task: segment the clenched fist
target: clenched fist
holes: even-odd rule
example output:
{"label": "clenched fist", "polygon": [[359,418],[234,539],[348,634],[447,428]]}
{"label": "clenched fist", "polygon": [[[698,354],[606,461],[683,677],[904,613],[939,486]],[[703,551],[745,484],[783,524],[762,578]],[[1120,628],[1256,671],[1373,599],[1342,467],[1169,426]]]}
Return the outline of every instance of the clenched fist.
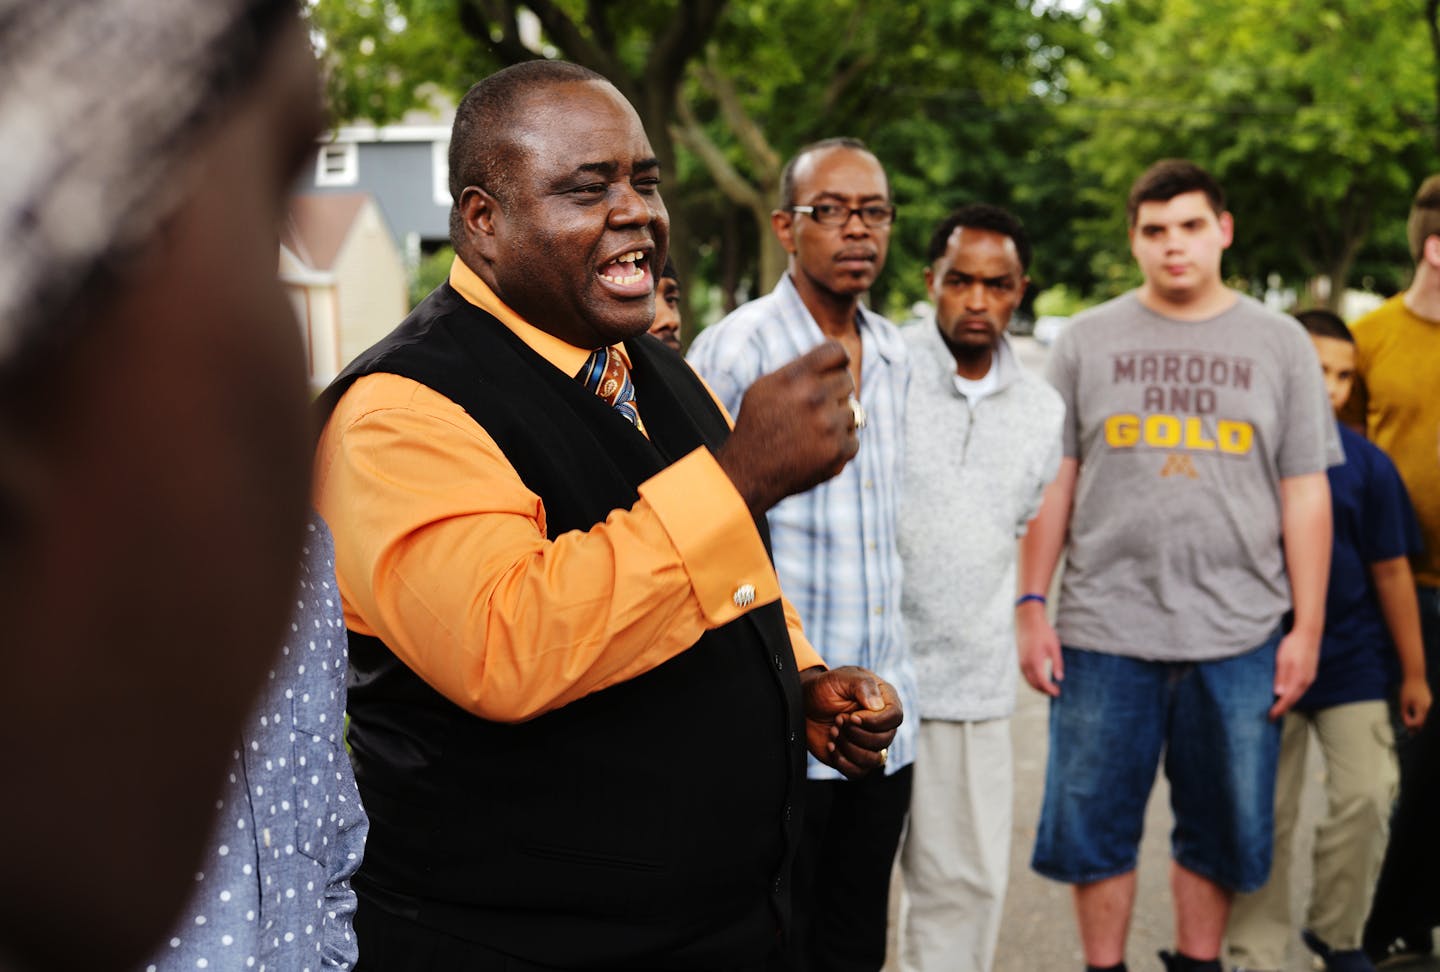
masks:
{"label": "clenched fist", "polygon": [[838,474],[857,451],[856,416],[848,403],[855,387],[848,369],[849,355],[838,342],[830,340],[755,381],[746,392],[732,433],[716,458],[757,518],[788,495],[802,492]]}

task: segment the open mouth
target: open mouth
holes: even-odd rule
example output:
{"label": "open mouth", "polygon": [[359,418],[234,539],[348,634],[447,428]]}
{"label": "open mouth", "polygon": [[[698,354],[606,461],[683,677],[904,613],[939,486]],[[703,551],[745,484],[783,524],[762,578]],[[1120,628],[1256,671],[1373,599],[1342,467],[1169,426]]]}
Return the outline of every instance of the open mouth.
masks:
{"label": "open mouth", "polygon": [[649,265],[650,261],[649,254],[642,250],[634,250],[624,253],[600,267],[598,274],[611,288],[628,295],[650,293],[652,278]]}

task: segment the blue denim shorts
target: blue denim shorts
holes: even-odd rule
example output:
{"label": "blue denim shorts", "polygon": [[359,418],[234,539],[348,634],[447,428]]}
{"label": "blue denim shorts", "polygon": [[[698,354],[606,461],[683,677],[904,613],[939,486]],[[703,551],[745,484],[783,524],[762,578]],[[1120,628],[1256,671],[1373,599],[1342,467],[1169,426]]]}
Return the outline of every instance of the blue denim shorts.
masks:
{"label": "blue denim shorts", "polygon": [[1051,700],[1046,786],[1031,867],[1040,874],[1067,883],[1088,883],[1127,873],[1136,867],[1145,809],[1162,753],[1175,822],[1171,837],[1173,858],[1183,867],[1228,889],[1245,892],[1262,887],[1269,873],[1273,840],[1273,794],[1281,730],[1267,715],[1272,697],[1278,632],[1262,645],[1236,657],[1195,663],[1157,662],[1063,647],[1064,676],[1059,697]]}

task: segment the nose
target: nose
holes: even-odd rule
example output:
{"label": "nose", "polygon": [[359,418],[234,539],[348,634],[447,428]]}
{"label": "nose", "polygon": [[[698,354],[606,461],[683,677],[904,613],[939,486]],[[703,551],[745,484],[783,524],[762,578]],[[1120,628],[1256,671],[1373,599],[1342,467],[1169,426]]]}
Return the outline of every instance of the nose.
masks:
{"label": "nose", "polygon": [[859,210],[851,210],[845,221],[841,226],[842,235],[849,237],[861,237],[870,235],[870,228],[863,221]]}
{"label": "nose", "polygon": [[967,310],[983,310],[985,306],[986,289],[983,281],[976,280],[970,283],[964,290],[964,304]]}
{"label": "nose", "polygon": [[658,197],[645,197],[630,183],[622,181],[617,183],[612,191],[612,202],[609,213],[609,223],[614,226],[644,226],[657,219],[659,213],[663,213],[663,204],[659,203]]}

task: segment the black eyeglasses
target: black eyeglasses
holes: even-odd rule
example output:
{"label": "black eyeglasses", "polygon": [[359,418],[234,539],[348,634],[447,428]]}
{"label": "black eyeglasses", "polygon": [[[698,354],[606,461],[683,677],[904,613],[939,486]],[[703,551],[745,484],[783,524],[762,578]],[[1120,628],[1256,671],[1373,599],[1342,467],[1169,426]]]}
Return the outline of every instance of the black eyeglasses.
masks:
{"label": "black eyeglasses", "polygon": [[833,203],[820,203],[813,205],[798,205],[787,207],[791,212],[808,215],[819,224],[830,226],[844,226],[852,216],[858,214],[865,226],[872,228],[885,228],[893,222],[896,212],[895,206],[887,204],[869,204],[856,208]]}

